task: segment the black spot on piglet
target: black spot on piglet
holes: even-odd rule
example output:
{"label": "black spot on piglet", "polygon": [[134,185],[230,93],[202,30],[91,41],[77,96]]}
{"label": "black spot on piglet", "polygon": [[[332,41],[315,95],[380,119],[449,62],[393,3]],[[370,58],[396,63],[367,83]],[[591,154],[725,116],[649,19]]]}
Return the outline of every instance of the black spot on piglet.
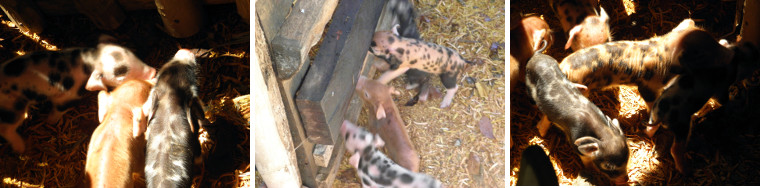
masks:
{"label": "black spot on piglet", "polygon": [[411,175],[404,173],[405,174],[401,174],[400,179],[402,183],[409,184],[413,182],[414,180],[414,179]]}
{"label": "black spot on piglet", "polygon": [[3,123],[10,124],[15,122],[17,117],[14,112],[3,109],[0,109],[0,123]]}
{"label": "black spot on piglet", "polygon": [[15,77],[20,76],[22,72],[26,69],[27,65],[24,59],[20,58],[19,58],[12,61],[5,65],[3,72],[6,75]]}

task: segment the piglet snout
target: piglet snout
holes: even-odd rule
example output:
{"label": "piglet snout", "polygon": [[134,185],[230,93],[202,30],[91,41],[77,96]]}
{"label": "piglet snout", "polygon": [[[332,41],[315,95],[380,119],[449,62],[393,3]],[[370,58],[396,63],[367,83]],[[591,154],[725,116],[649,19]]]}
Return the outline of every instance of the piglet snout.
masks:
{"label": "piglet snout", "polygon": [[612,180],[614,184],[619,186],[624,185],[628,185],[628,177],[626,176],[621,176]]}

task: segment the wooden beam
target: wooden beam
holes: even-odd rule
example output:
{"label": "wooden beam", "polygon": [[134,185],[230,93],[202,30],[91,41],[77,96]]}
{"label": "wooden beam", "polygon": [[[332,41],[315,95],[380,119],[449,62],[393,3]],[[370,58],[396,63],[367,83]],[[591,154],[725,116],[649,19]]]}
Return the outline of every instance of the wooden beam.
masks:
{"label": "wooden beam", "polygon": [[271,43],[276,72],[279,79],[289,79],[308,62],[308,53],[311,47],[318,42],[324,31],[325,26],[330,19],[337,5],[338,0],[299,0],[293,8],[294,12],[290,14]]}
{"label": "wooden beam", "polygon": [[274,38],[277,34],[291,10],[291,7],[293,3],[293,0],[257,0],[255,3],[255,13],[261,23],[267,43],[271,43]]}
{"label": "wooden beam", "polygon": [[268,49],[264,41],[260,23],[257,22],[256,33],[255,39],[263,41],[255,43],[256,47],[251,70],[251,89],[251,98],[256,100],[251,100],[251,118],[257,120],[254,131],[255,155],[256,160],[255,162],[256,170],[260,173],[262,178],[267,185],[273,187],[301,187],[301,179],[298,167],[290,130],[278,86],[274,73]]}
{"label": "wooden beam", "polygon": [[236,0],[236,6],[238,13],[245,21],[245,22],[250,24],[250,0]]}
{"label": "wooden beam", "polygon": [[0,0],[0,6],[12,22],[14,22],[21,31],[26,32],[37,33],[41,33],[44,29],[44,18],[38,7],[34,6],[34,4],[26,0]]}
{"label": "wooden beam", "polygon": [[92,22],[99,28],[105,30],[113,30],[119,27],[126,18],[125,11],[121,8],[116,0],[74,0],[73,2],[77,10],[81,13],[89,17]]}
{"label": "wooden beam", "polygon": [[175,38],[184,38],[189,37],[197,33],[204,24],[205,20],[205,11],[200,0],[156,0],[155,2],[159,16],[162,18],[164,29],[166,33]]}
{"label": "wooden beam", "polygon": [[[76,8],[74,4],[72,4],[70,0],[23,0],[32,2],[31,1],[35,2],[40,9],[42,13],[53,16],[62,15],[78,14],[79,12]],[[126,11],[143,10],[156,9],[155,0],[117,0],[122,9]],[[211,5],[224,4],[235,3],[235,0],[202,0],[204,5]]]}
{"label": "wooden beam", "polygon": [[296,104],[305,127],[309,141],[321,144],[332,144],[337,140],[339,127],[346,109],[345,107],[351,96],[360,71],[366,65],[362,63],[367,54],[370,42],[380,15],[384,1],[364,0],[357,0],[353,1],[341,1],[333,15],[332,22],[320,47],[319,51],[306,76],[296,97]]}

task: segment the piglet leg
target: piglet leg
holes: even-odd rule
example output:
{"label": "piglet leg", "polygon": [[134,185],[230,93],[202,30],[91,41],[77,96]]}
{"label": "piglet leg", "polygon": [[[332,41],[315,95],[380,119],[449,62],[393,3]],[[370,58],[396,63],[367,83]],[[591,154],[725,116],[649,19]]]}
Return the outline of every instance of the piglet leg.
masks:
{"label": "piglet leg", "polygon": [[378,81],[383,84],[387,84],[389,82],[393,79],[399,76],[404,73],[411,68],[407,67],[403,67],[395,70],[390,70],[383,73],[377,80]]}
{"label": "piglet leg", "polygon": [[0,136],[1,136],[7,140],[10,145],[11,145],[13,150],[18,153],[23,153],[25,150],[25,143],[21,136],[16,132],[16,128],[20,125],[21,121],[19,121],[18,125],[4,126],[0,126]]}
{"label": "piglet leg", "polygon": [[360,159],[360,155],[361,154],[355,153],[349,158],[349,162],[353,167],[358,169],[358,164]]}
{"label": "piglet leg", "polygon": [[458,85],[453,88],[449,89],[447,89],[447,91],[440,105],[440,108],[445,108],[449,107],[455,94],[458,89]]}

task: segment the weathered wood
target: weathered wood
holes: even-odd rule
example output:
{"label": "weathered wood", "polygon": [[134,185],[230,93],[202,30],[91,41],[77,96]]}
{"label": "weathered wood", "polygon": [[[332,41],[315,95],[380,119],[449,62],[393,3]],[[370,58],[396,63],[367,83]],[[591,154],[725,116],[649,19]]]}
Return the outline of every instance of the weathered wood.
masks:
{"label": "weathered wood", "polygon": [[126,16],[124,12],[121,8],[116,0],[73,0],[74,4],[77,10],[83,14],[89,17],[90,19],[98,28],[106,30],[113,30],[119,27],[126,18]]}
{"label": "weathered wood", "polygon": [[245,21],[245,22],[250,24],[250,0],[236,0],[236,5],[238,13]]}
{"label": "weathered wood", "polygon": [[10,19],[23,32],[40,33],[44,30],[44,17],[38,9],[34,4],[26,0],[0,0],[0,5],[5,13]]}
{"label": "weathered wood", "polygon": [[[70,0],[23,0],[26,1],[31,1],[36,3],[42,13],[46,15],[52,16],[63,15],[78,14],[79,12],[74,4],[72,4]],[[156,9],[155,0],[117,0],[121,8],[126,11],[143,10]],[[235,0],[201,0],[206,5],[211,5],[224,4],[235,3]]]}
{"label": "weathered wood", "polygon": [[317,144],[314,149],[313,153],[316,165],[322,167],[326,167],[329,165],[329,161],[331,157],[333,150],[333,145],[327,145]]}
{"label": "weathered wood", "polygon": [[291,11],[291,7],[294,1],[292,0],[257,0],[255,3],[255,13],[262,24],[262,28],[267,42],[271,43],[274,38],[279,31],[284,22],[288,15]]}
{"label": "weathered wood", "polygon": [[[317,177],[318,187],[331,187],[341,163],[344,152],[345,152],[344,139],[338,139],[336,141],[334,150],[330,160],[329,166],[325,168],[320,168]],[[353,122],[357,122],[363,105],[361,98],[356,94],[352,94],[349,106],[344,115],[344,119]],[[361,75],[367,76],[370,75],[374,75],[376,70],[373,66],[365,66],[361,71]],[[363,64],[367,65],[371,65],[376,56],[369,54],[368,53],[363,62]],[[384,23],[381,18],[381,22],[378,27],[381,25],[390,25],[390,23]]]}
{"label": "weathered wood", "polygon": [[308,138],[311,142],[323,144],[333,144],[337,140],[338,132],[345,111],[344,107],[349,100],[357,80],[359,71],[366,65],[356,62],[362,62],[366,56],[384,1],[362,0],[354,1],[341,1],[333,16],[333,20],[321,45],[318,53],[308,72],[296,97],[296,103],[299,110],[299,114],[304,123]]}
{"label": "weathered wood", "polygon": [[291,138],[291,134],[280,92],[274,73],[268,49],[263,38],[263,33],[260,28],[260,24],[257,21],[256,34],[256,40],[260,40],[263,42],[257,42],[255,48],[256,52],[253,59],[253,63],[251,67],[251,89],[251,98],[256,100],[251,100],[251,113],[256,121],[254,132],[256,134],[255,138],[255,147],[256,168],[267,185],[273,187],[301,187],[301,179],[297,163],[294,145]]}
{"label": "weathered wood", "polygon": [[[295,105],[294,96],[294,92],[290,92],[289,89],[280,83],[274,85],[278,85],[282,101],[284,105],[284,109],[292,139],[296,156],[302,184],[308,187],[316,187],[317,185],[315,178],[318,167],[315,162],[311,152],[314,148],[314,144],[307,141],[305,131],[303,127]],[[261,20],[258,16],[258,14],[254,14],[254,19],[256,23],[254,26],[256,33],[255,39],[256,51],[260,59],[268,59],[267,63],[272,64],[269,50],[267,40],[265,40],[265,33],[262,29],[267,28],[262,26]]]}
{"label": "weathered wood", "polygon": [[189,37],[197,33],[204,24],[205,17],[205,13],[200,0],[156,0],[155,2],[159,15],[163,20],[165,32],[166,32],[173,37],[178,38],[184,38]]}
{"label": "weathered wood", "polygon": [[308,53],[311,47],[315,45],[319,40],[324,30],[325,26],[330,19],[339,0],[300,0],[294,5],[293,12],[289,15],[273,40],[271,44],[276,71],[279,79],[289,79],[308,62]]}
{"label": "weathered wood", "polygon": [[753,42],[756,46],[760,46],[760,2],[751,0],[745,0],[744,3],[744,7],[743,11],[744,11],[742,22],[741,30],[740,32],[741,40]]}

